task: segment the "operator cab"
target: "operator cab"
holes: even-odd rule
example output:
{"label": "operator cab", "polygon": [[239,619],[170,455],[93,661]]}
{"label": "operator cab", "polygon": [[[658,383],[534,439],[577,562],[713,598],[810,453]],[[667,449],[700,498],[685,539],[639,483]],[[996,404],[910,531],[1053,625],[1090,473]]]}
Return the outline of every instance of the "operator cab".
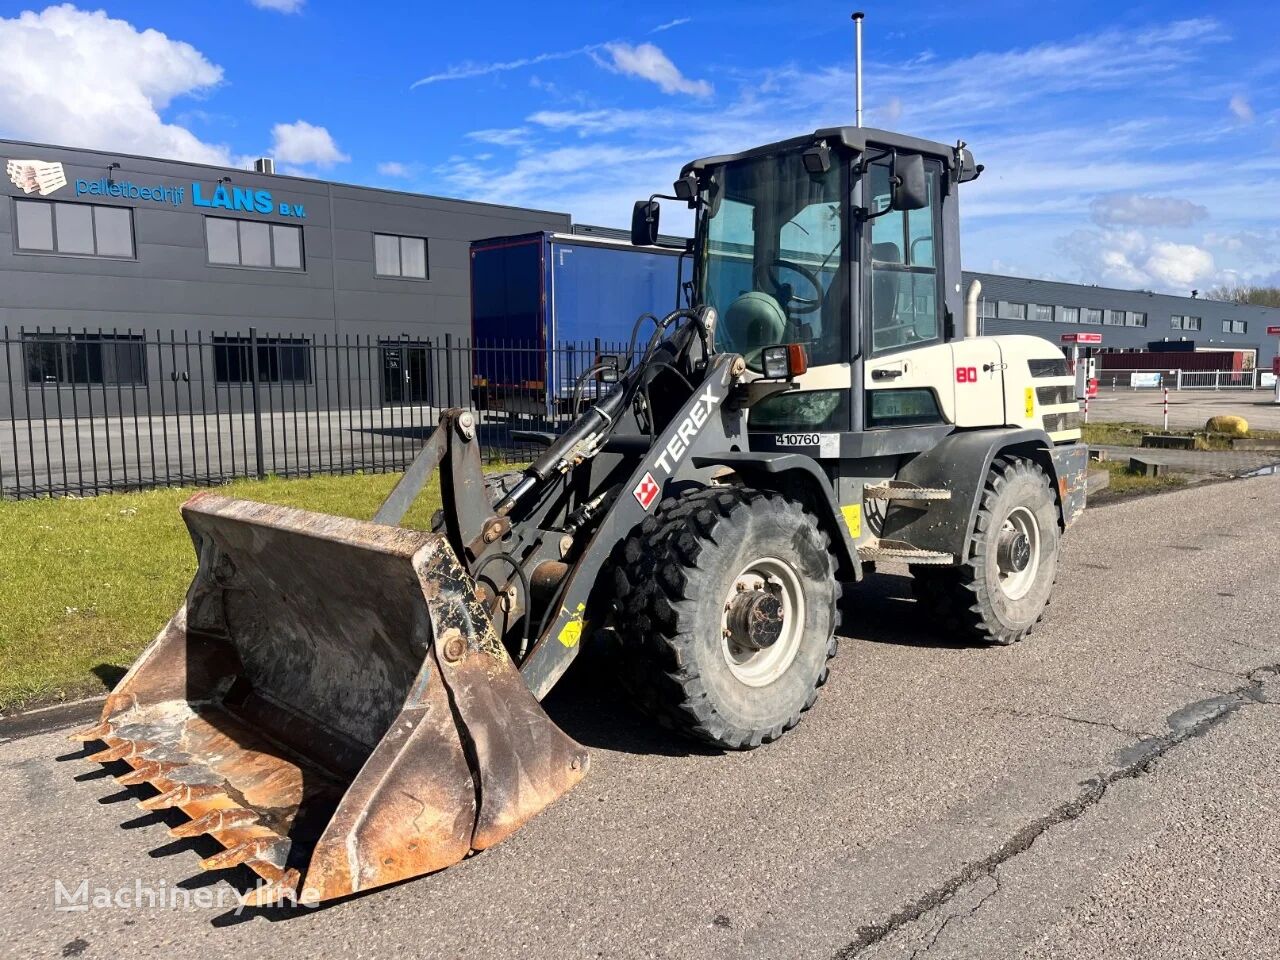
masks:
{"label": "operator cab", "polygon": [[[874,425],[866,419],[864,399],[852,388],[863,381],[863,361],[950,340],[961,306],[958,244],[941,239],[959,235],[955,184],[977,178],[980,171],[968,150],[873,129],[844,127],[817,131],[813,135],[693,162],[683,169],[675,193],[697,210],[694,276],[694,302],[717,310],[716,348],[742,354],[753,371],[762,374],[762,351],[778,344],[802,345],[809,367],[796,391],[779,394],[751,408],[751,430],[860,431]],[[637,216],[654,217],[656,204],[637,204]]]}

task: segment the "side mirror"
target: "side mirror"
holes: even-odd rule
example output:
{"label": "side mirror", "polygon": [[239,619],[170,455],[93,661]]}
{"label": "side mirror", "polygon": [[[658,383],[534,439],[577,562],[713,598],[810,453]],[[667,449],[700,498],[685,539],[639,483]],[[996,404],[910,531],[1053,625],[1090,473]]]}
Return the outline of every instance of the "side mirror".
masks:
{"label": "side mirror", "polygon": [[928,187],[924,168],[923,157],[917,154],[894,156],[891,202],[890,208],[897,211],[905,211],[922,209],[928,206]]}
{"label": "side mirror", "polygon": [[631,226],[631,244],[638,246],[653,246],[658,244],[660,207],[657,201],[648,201],[636,201],[634,205]]}

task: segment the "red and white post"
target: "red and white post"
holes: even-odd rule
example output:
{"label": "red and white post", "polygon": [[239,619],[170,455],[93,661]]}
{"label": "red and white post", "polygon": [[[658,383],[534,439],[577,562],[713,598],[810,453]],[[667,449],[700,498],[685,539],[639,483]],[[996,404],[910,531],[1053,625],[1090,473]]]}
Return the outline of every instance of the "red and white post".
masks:
{"label": "red and white post", "polygon": [[[1272,364],[1272,371],[1275,376],[1275,392],[1274,403],[1280,404],[1280,339],[1277,339],[1277,351]],[[1280,325],[1267,326],[1267,335],[1280,337]]]}

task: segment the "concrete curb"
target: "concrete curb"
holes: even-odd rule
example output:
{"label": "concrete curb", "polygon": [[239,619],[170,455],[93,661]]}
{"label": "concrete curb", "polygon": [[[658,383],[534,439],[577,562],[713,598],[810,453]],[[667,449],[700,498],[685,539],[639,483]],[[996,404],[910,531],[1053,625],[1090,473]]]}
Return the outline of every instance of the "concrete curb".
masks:
{"label": "concrete curb", "polygon": [[98,696],[0,716],[0,744],[79,725],[86,725],[100,716],[106,694]]}

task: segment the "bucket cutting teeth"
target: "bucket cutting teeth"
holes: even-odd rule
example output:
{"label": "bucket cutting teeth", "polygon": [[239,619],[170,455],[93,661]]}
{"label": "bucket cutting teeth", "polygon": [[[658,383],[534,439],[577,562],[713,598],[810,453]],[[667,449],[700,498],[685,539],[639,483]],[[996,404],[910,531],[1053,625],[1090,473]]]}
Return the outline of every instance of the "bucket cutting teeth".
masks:
{"label": "bucket cutting teeth", "polygon": [[288,842],[278,837],[258,837],[241,842],[200,861],[201,868],[205,870],[225,869],[263,859],[269,864],[277,865],[276,860],[283,861]]}
{"label": "bucket cutting teeth", "polygon": [[116,781],[123,786],[135,786],[153,780],[173,767],[173,765],[150,760],[142,760],[139,765],[130,772],[115,776]]}
{"label": "bucket cutting teeth", "polygon": [[228,809],[219,809],[193,820],[170,828],[169,833],[171,837],[186,838],[249,825],[257,822],[259,818],[257,813],[247,808],[232,808]]}
{"label": "bucket cutting teeth", "polygon": [[68,735],[67,739],[72,741],[83,742],[89,742],[103,739],[111,734],[113,729],[112,725],[107,721],[102,721],[96,725],[79,731],[74,732]]}
{"label": "bucket cutting teeth", "polygon": [[87,759],[94,762],[104,763],[119,760],[137,753],[137,744],[126,741],[109,747],[91,755]]}
{"label": "bucket cutting teeth", "polygon": [[285,900],[297,900],[297,887],[300,880],[299,870],[291,869],[285,871],[279,880],[262,884],[247,892],[241,896],[241,905],[245,907],[263,907]]}
{"label": "bucket cutting teeth", "polygon": [[182,784],[156,796],[139,801],[137,806],[143,810],[153,811],[171,808],[198,801],[209,801],[216,797],[226,796],[218,786],[199,784]]}

